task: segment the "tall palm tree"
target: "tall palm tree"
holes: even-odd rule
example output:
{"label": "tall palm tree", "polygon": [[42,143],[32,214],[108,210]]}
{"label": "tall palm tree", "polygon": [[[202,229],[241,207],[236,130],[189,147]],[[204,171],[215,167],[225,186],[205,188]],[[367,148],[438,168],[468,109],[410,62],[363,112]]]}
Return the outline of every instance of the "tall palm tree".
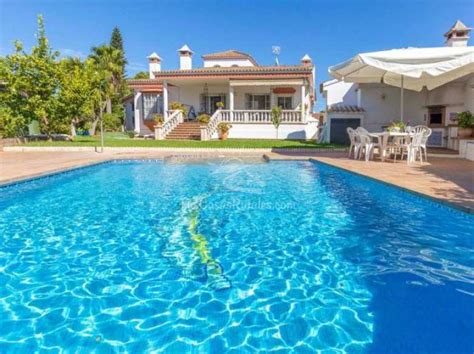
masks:
{"label": "tall palm tree", "polygon": [[107,113],[111,113],[111,100],[113,95],[119,92],[120,86],[123,81],[123,71],[124,59],[121,51],[109,45],[101,45],[103,46],[93,47],[90,57],[102,79],[101,86],[103,90],[105,101],[106,101]]}

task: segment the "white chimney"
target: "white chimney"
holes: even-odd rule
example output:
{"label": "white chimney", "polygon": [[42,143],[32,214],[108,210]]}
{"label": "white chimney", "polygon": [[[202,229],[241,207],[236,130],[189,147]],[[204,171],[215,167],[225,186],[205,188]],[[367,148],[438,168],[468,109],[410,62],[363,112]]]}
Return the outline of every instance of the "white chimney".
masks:
{"label": "white chimney", "polygon": [[180,57],[180,70],[188,70],[192,69],[192,55],[193,53],[189,47],[186,44],[178,50]]}
{"label": "white chimney", "polygon": [[155,77],[154,73],[157,72],[161,71],[161,59],[159,55],[157,53],[153,52],[150,56],[147,57],[149,61],[149,77],[150,79],[154,79]]}
{"label": "white chimney", "polygon": [[305,54],[301,59],[301,64],[304,66],[310,66],[312,65],[312,61],[311,57],[307,54]]}
{"label": "white chimney", "polygon": [[470,39],[469,33],[471,29],[463,24],[460,20],[457,20],[450,30],[445,34],[446,40],[445,45],[451,47],[466,47],[468,43],[469,37]]}

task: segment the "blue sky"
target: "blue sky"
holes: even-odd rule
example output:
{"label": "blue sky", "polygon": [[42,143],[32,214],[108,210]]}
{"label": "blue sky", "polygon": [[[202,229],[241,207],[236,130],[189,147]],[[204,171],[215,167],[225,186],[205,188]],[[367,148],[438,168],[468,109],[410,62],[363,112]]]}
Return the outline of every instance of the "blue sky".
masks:
{"label": "blue sky", "polygon": [[238,1],[160,1],[140,0],[120,1],[100,0],[93,1],[51,0],[0,0],[0,55],[11,53],[13,40],[20,39],[28,49],[35,42],[36,16],[41,13],[45,19],[47,34],[53,47],[65,54],[86,56],[91,47],[108,41],[113,27],[119,26],[123,35],[130,74],[147,69],[146,56],[155,51],[164,59],[163,69],[172,69],[178,67],[178,56],[176,50],[186,43],[196,52],[193,65],[201,65],[200,55],[207,53],[229,49],[237,49],[251,54],[262,65],[273,64],[272,45],[281,45],[280,63],[295,65],[306,52],[312,57],[317,67],[317,84],[328,79],[327,67],[345,60],[360,52],[411,46],[427,47],[443,45],[443,34],[457,19],[461,19],[466,25],[474,27],[474,0],[444,0],[342,1],[338,0],[326,1],[295,0],[277,1],[242,0]]}

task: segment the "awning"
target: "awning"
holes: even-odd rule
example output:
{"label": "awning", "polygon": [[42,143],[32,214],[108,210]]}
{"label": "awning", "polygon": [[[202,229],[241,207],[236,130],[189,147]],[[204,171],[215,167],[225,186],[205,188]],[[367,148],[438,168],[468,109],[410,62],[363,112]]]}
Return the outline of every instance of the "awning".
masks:
{"label": "awning", "polygon": [[329,73],[334,77],[345,82],[364,83],[371,83],[378,82],[394,86],[401,87],[403,78],[403,87],[415,91],[420,91],[425,87],[430,90],[469,74],[474,73],[474,47],[440,47],[438,48],[410,48],[366,53],[362,53],[343,63],[329,68]]}

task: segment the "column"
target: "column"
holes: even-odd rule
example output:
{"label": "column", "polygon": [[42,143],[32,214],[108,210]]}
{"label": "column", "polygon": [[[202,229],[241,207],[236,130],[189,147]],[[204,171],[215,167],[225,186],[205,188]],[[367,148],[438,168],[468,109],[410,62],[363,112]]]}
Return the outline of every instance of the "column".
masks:
{"label": "column", "polygon": [[358,107],[362,107],[362,92],[360,86],[358,86],[357,91],[357,105]]}
{"label": "column", "polygon": [[163,116],[165,121],[167,120],[168,116],[168,85],[167,81],[164,81],[163,84]]}
{"label": "column", "polygon": [[234,87],[230,85],[229,86],[229,101],[230,117],[230,121],[233,121],[234,102]]}
{"label": "column", "polygon": [[275,93],[274,95],[273,89],[274,88],[270,87],[270,108],[274,108],[272,107],[276,106],[275,97]]}
{"label": "column", "polygon": [[301,87],[301,107],[302,121],[305,122],[306,122],[305,108],[305,104],[306,88],[305,83],[304,81]]}
{"label": "column", "polygon": [[140,92],[135,92],[134,97],[134,130],[136,133],[140,133],[141,113],[140,106],[140,101],[142,93]]}

